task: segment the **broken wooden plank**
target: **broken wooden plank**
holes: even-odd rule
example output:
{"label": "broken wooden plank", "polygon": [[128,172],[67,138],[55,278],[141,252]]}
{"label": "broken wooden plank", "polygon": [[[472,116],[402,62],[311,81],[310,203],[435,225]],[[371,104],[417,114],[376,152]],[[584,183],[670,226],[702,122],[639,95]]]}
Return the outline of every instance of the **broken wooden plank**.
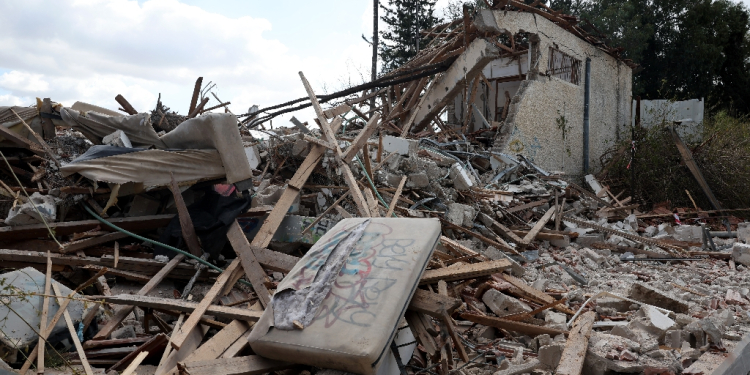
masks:
{"label": "broken wooden plank", "polygon": [[139,353],[136,357],[121,374],[122,375],[134,375],[136,370],[138,367],[149,354],[149,352],[148,351],[144,351]]}
{"label": "broken wooden plank", "polygon": [[272,360],[255,355],[242,357],[210,360],[185,363],[177,363],[181,374],[192,375],[214,375],[218,374],[229,375],[257,375],[290,368],[296,365],[291,363]]}
{"label": "broken wooden plank", "polygon": [[[220,331],[210,339],[193,351],[187,356],[173,363],[167,362],[171,369],[164,373],[176,374],[176,366],[178,362],[186,363],[210,360],[217,359],[233,344],[239,339],[243,338],[250,330],[250,326],[247,322],[236,320]],[[158,371],[156,375],[160,374]]]}
{"label": "broken wooden plank", "polygon": [[399,183],[399,184],[393,197],[387,213],[385,217],[391,217],[400,196],[403,188],[408,177],[404,175]]}
{"label": "broken wooden plank", "polygon": [[[523,297],[540,304],[545,305],[550,304],[555,302],[555,298],[527,284],[522,280],[505,273],[501,273],[499,276],[506,281],[518,289],[522,293]],[[576,313],[565,306],[555,305],[554,308],[559,311],[572,315]]]}
{"label": "broken wooden plank", "polygon": [[201,301],[194,309],[189,318],[183,324],[180,329],[175,331],[170,342],[173,348],[179,350],[182,345],[186,340],[188,335],[198,323],[202,315],[204,315],[208,309],[230,279],[232,280],[234,271],[241,271],[241,262],[239,258],[235,258],[217,278],[214,284]]}
{"label": "broken wooden plank", "polygon": [[40,117],[42,125],[42,134],[45,140],[49,140],[56,137],[56,131],[54,123],[53,124],[52,119],[47,116],[52,114],[52,107],[50,98],[44,98],[40,110]]}
{"label": "broken wooden plank", "polygon": [[462,303],[461,300],[441,295],[429,291],[418,289],[415,292],[409,305],[408,310],[414,311],[440,319],[444,311],[450,314],[460,307]]}
{"label": "broken wooden plank", "polygon": [[500,250],[506,251],[516,255],[521,256],[519,252],[513,248],[488,238],[480,234],[458,225],[456,225],[446,220],[441,218],[441,222],[444,226],[461,231],[469,235],[478,239],[483,242],[488,244]]}
{"label": "broken wooden plank", "polygon": [[264,307],[269,305],[271,298],[271,294],[265,285],[266,279],[266,274],[256,258],[252,249],[242,229],[236,220],[235,220],[230,227],[227,233],[227,237],[232,247],[240,260],[247,279],[251,282],[253,289]]}
{"label": "broken wooden plank", "polygon": [[144,343],[150,339],[148,335],[147,337],[138,337],[122,339],[98,340],[88,340],[83,343],[82,346],[85,349],[94,349],[99,348],[112,347],[123,346],[131,344],[140,344]]}
{"label": "broken wooden plank", "polygon": [[677,133],[674,126],[669,126],[668,129],[679,151],[683,161],[686,165],[696,180],[711,204],[715,210],[721,210],[722,208],[719,202],[708,185],[694,159],[691,151],[687,147]]}
{"label": "broken wooden plank", "polygon": [[[42,309],[40,321],[38,344],[37,345],[39,349],[37,359],[38,359],[37,366],[37,373],[44,374],[45,368],[45,364],[44,360],[45,356],[46,337],[49,335],[46,331],[49,308],[49,297],[51,288],[52,280],[51,274],[52,270],[52,265],[51,252],[47,251],[47,266],[45,278],[45,285]],[[68,313],[66,309],[64,313]]]}
{"label": "broken wooden plank", "polygon": [[[150,308],[183,312],[192,314],[198,307],[199,303],[177,299],[152,297],[148,296],[122,294],[113,296],[97,296],[97,299],[110,303],[115,304],[135,306],[146,308]],[[217,318],[238,319],[246,321],[257,321],[260,317],[261,313],[243,308],[211,305],[205,310],[204,314],[215,316]]]}
{"label": "broken wooden plank", "polygon": [[566,343],[558,366],[556,372],[559,375],[579,375],[582,369],[587,350],[589,338],[591,333],[596,315],[595,311],[589,311],[579,316],[570,332],[568,339]]}
{"label": "broken wooden plank", "polygon": [[520,246],[525,246],[530,244],[530,242],[534,240],[539,232],[547,223],[552,217],[556,210],[556,207],[551,207],[526,235],[522,240]]}
{"label": "broken wooden plank", "polygon": [[263,248],[254,248],[251,246],[254,254],[259,263],[264,267],[270,270],[284,273],[288,273],[300,259],[299,257]]}
{"label": "broken wooden plank", "polygon": [[190,113],[194,111],[198,103],[198,97],[199,97],[202,86],[203,77],[198,77],[195,83],[194,88],[193,94],[192,94],[189,108],[188,113]]}
{"label": "broken wooden plank", "polygon": [[[94,375],[90,365],[87,360],[84,350],[79,339],[78,334],[69,313],[66,308],[64,312],[64,318],[72,340],[77,351],[86,375]],[[58,284],[53,285],[54,292],[57,297],[57,303],[61,306],[63,301],[59,298],[63,297],[63,294],[60,290]]]}
{"label": "broken wooden plank", "polygon": [[163,360],[154,375],[163,375],[167,374],[172,375],[177,375],[178,372],[177,367],[177,363],[183,361],[193,353],[200,344],[209,328],[203,325],[196,325],[188,335],[187,338],[179,350],[173,350],[168,354],[167,358]]}
{"label": "broken wooden plank", "polygon": [[121,105],[123,110],[127,113],[131,115],[136,115],[138,112],[121,94],[118,94],[115,98],[116,101]]}
{"label": "broken wooden plank", "polygon": [[72,253],[92,247],[96,246],[101,245],[108,242],[117,240],[128,237],[128,235],[120,232],[112,232],[96,237],[92,237],[64,244],[60,251],[60,252],[64,254],[68,253]]}
{"label": "broken wooden plank", "polygon": [[359,132],[352,143],[349,147],[344,155],[343,154],[342,160],[347,163],[351,161],[365,144],[369,138],[378,128],[378,122],[380,118],[380,114],[376,112],[372,116],[368,121],[363,129],[359,131]]}
{"label": "broken wooden plank", "polygon": [[527,203],[512,207],[506,210],[509,213],[513,213],[524,210],[536,207],[541,206],[549,202],[549,199],[541,199],[543,200],[539,200]]}
{"label": "broken wooden plank", "polygon": [[[166,226],[174,215],[172,214],[158,215],[136,217],[120,218],[113,218],[107,219],[107,221],[123,229],[133,232],[140,232]],[[0,227],[0,240],[18,240],[38,238],[47,236],[50,233],[45,224],[34,224],[30,225]],[[62,235],[70,235],[74,233],[83,232],[99,227],[102,224],[97,220],[86,220],[82,221],[62,222],[51,222],[46,224],[59,236]],[[105,226],[102,230],[109,230]]]}
{"label": "broken wooden plank", "polygon": [[463,313],[460,317],[466,320],[483,325],[530,335],[534,336],[542,334],[548,334],[551,336],[555,336],[561,334],[567,334],[568,332],[562,330],[541,326],[493,317],[485,316],[481,316],[469,313]]}
{"label": "broken wooden plank", "polygon": [[330,109],[323,111],[323,115],[324,114],[326,118],[331,119],[337,116],[342,115],[346,113],[352,109],[353,108],[349,105],[345,103]]}
{"label": "broken wooden plank", "polygon": [[413,311],[407,311],[405,317],[415,337],[424,348],[427,353],[430,357],[434,356],[437,352],[437,344],[434,338],[432,337],[424,326],[424,321],[420,317],[420,313]]}
{"label": "broken wooden plank", "polygon": [[[138,273],[108,268],[107,273],[114,276],[118,276],[124,278],[128,280],[135,281],[146,284],[151,281],[153,277]],[[88,264],[83,267],[84,269],[96,271],[103,269],[104,267],[98,265]]]}
{"label": "broken wooden plank", "polygon": [[170,189],[173,195],[175,206],[177,210],[183,238],[191,254],[198,257],[202,256],[203,252],[200,246],[196,232],[181,193],[179,186],[172,173],[170,171],[171,181]]}
{"label": "broken wooden plank", "polygon": [[121,371],[137,357],[143,352],[155,353],[167,344],[168,340],[167,336],[163,333],[159,333],[130,353],[109,368],[106,372],[115,371]]}
{"label": "broken wooden plank", "polygon": [[464,264],[452,267],[430,270],[425,271],[420,281],[420,285],[434,283],[439,280],[452,281],[487,276],[505,269],[510,268],[511,264],[509,260],[505,259],[469,264]]}
{"label": "broken wooden plank", "polygon": [[[147,294],[152,290],[184,259],[184,255],[179,254],[171,260],[145,285],[136,294],[143,296]],[[101,340],[107,338],[126,317],[133,311],[133,307],[129,306],[118,310],[112,318],[99,331],[93,338],[93,340]]]}
{"label": "broken wooden plank", "polygon": [[454,346],[460,357],[465,363],[469,363],[470,360],[462,343],[459,335],[456,331],[451,317],[447,312],[443,311],[441,315],[441,319],[451,338],[453,340]]}

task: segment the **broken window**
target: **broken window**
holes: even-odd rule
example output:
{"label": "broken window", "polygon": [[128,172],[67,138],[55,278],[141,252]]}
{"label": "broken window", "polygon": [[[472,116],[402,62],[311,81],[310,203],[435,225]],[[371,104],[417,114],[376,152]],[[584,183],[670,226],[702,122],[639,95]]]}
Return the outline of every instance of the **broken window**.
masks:
{"label": "broken window", "polygon": [[571,83],[578,85],[580,80],[580,67],[581,61],[557,49],[550,47],[550,54],[548,72],[550,75]]}

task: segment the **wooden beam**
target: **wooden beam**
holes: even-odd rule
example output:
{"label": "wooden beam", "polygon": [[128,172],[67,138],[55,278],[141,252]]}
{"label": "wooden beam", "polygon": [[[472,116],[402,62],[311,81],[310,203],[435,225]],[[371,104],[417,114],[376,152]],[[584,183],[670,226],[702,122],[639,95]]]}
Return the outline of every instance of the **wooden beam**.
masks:
{"label": "wooden beam", "polygon": [[174,177],[173,173],[170,172],[171,180],[170,189],[173,195],[175,205],[177,209],[182,235],[189,250],[192,255],[199,257],[203,256],[203,252],[200,245],[189,213],[184,201],[178,184]]}
{"label": "wooden beam", "polygon": [[116,101],[121,105],[123,110],[127,113],[131,115],[136,115],[138,112],[121,94],[118,94],[115,98]]}
{"label": "wooden beam", "polygon": [[29,150],[38,155],[43,156],[47,153],[37,144],[32,142],[28,139],[2,126],[0,129],[0,136],[16,144],[21,147]]}
{"label": "wooden beam", "polygon": [[195,83],[193,93],[191,97],[191,102],[189,108],[188,113],[190,113],[194,111],[197,105],[198,101],[198,99],[202,85],[203,77],[198,77]]}
{"label": "wooden beam", "polygon": [[451,314],[462,305],[461,300],[441,295],[417,288],[408,307],[408,310],[417,312],[441,319],[443,311]]}
{"label": "wooden beam", "polygon": [[385,217],[391,217],[400,196],[403,188],[407,179],[407,176],[402,176],[402,178],[391,201],[388,211]]}
{"label": "wooden beam", "polygon": [[128,366],[122,373],[121,375],[134,375],[136,370],[138,367],[149,354],[149,352],[148,351],[144,351],[139,353],[136,357]]}
{"label": "wooden beam", "polygon": [[[47,252],[47,266],[45,278],[45,285],[42,309],[40,321],[38,344],[39,352],[38,350],[37,374],[44,374],[45,370],[45,364],[44,360],[45,356],[46,337],[49,335],[46,331],[49,308],[49,298],[52,281],[51,273],[52,271],[52,260],[50,251]],[[64,313],[68,313],[66,309]]]}
{"label": "wooden beam", "polygon": [[[517,288],[524,298],[526,298],[536,303],[544,305],[555,303],[555,298],[527,284],[522,280],[506,273],[502,273],[498,275],[504,280]],[[559,311],[563,312],[574,316],[575,312],[565,306],[557,305],[553,307]]]}
{"label": "wooden beam", "polygon": [[264,248],[252,248],[254,254],[259,263],[264,267],[273,271],[288,273],[301,258]]}
{"label": "wooden beam", "polygon": [[291,363],[272,360],[255,355],[250,356],[202,361],[183,363],[178,363],[181,374],[196,375],[214,375],[218,374],[229,375],[259,375],[275,371],[287,369],[296,366]]}
{"label": "wooden beam", "polygon": [[668,129],[679,151],[683,161],[686,165],[696,180],[711,204],[715,210],[721,210],[722,208],[719,202],[708,185],[694,159],[691,151],[687,147],[677,133],[673,125],[668,128]]}
{"label": "wooden beam", "polygon": [[188,318],[179,329],[174,332],[170,342],[173,348],[179,350],[181,346],[185,343],[189,334],[198,323],[202,315],[204,315],[218,295],[237,270],[241,271],[240,259],[236,257],[217,278],[214,284]]}
{"label": "wooden beam", "polygon": [[[179,254],[171,260],[145,285],[137,292],[137,295],[144,296],[152,290],[184,259],[184,255]],[[106,339],[127,316],[133,311],[133,307],[129,306],[118,310],[115,314],[99,331],[93,338],[93,340],[101,340]]]}
{"label": "wooden beam", "polygon": [[506,251],[516,255],[521,256],[519,252],[513,248],[488,238],[480,234],[458,225],[456,225],[444,219],[441,219],[441,222],[444,226],[461,231],[469,235],[478,239],[483,242],[492,246],[500,250]]}
{"label": "wooden beam", "polygon": [[209,328],[209,327],[200,324],[195,326],[189,334],[187,339],[179,350],[172,350],[168,355],[161,363],[154,375],[163,375],[167,374],[172,375],[178,375],[177,363],[183,361],[193,353],[200,344]]}
{"label": "wooden beam", "polygon": [[365,144],[369,138],[378,128],[378,122],[380,118],[380,114],[376,112],[372,116],[368,121],[365,126],[358,134],[342,158],[343,161],[347,163],[351,161]]}
{"label": "wooden beam", "polygon": [[550,201],[548,200],[550,199],[541,199],[543,200],[539,200],[516,206],[510,208],[506,210],[509,213],[513,213],[524,210],[540,206],[545,204]]}
{"label": "wooden beam", "polygon": [[[93,375],[93,372],[88,362],[83,348],[80,341],[79,342],[78,334],[69,313],[66,308],[63,315],[72,340],[76,349],[85,371],[86,375]],[[58,284],[53,285],[54,292],[57,297],[57,303],[60,305],[64,304],[60,297],[63,297],[63,293],[60,290]],[[99,309],[96,306],[91,308]]]}
{"label": "wooden beam", "polygon": [[271,294],[265,285],[266,280],[266,274],[256,258],[252,249],[242,229],[236,220],[235,220],[230,227],[227,233],[227,237],[237,255],[240,260],[247,279],[251,282],[252,287],[259,299],[263,307],[267,307],[271,300]]}
{"label": "wooden beam", "polygon": [[555,336],[561,334],[566,334],[569,332],[552,328],[519,322],[493,317],[476,315],[469,313],[463,313],[460,318],[476,323],[492,327],[516,332],[533,336],[544,334],[548,334],[551,336]]}
{"label": "wooden beam", "polygon": [[[112,296],[97,296],[97,298],[109,303],[142,307],[183,312],[192,314],[199,307],[199,303],[195,302],[173,299],[135,295],[124,294]],[[203,314],[212,315],[217,318],[238,319],[246,321],[256,321],[262,316],[260,312],[249,310],[245,308],[210,305]]]}
{"label": "wooden beam", "polygon": [[412,331],[419,342],[425,349],[425,350],[430,357],[434,356],[437,352],[437,345],[433,337],[429,333],[424,325],[424,320],[420,317],[421,313],[411,311],[407,311],[405,317]]}
{"label": "wooden beam", "polygon": [[511,264],[509,260],[505,259],[496,260],[470,264],[463,264],[458,266],[429,270],[425,271],[420,281],[420,284],[428,284],[437,282],[439,280],[451,281],[467,279],[490,275],[501,271],[505,269],[510,268]]}
{"label": "wooden beam", "polygon": [[551,207],[543,216],[534,226],[522,240],[520,245],[525,246],[535,239],[540,230],[543,228],[552,217],[556,210],[556,207]]}
{"label": "wooden beam", "polygon": [[596,315],[594,311],[588,311],[580,316],[574,324],[564,348],[559,364],[555,373],[559,375],[579,375],[582,370],[585,357],[587,350],[589,338],[591,333]]}
{"label": "wooden beam", "polygon": [[60,251],[62,254],[72,253],[109,242],[121,239],[128,237],[128,235],[120,232],[112,232],[97,237],[93,237],[80,240],[64,244]]}
{"label": "wooden beam", "polygon": [[[172,214],[158,215],[136,217],[120,218],[113,218],[107,219],[107,221],[123,229],[133,232],[139,232],[147,230],[153,230],[167,225],[174,215]],[[19,240],[45,237],[50,233],[44,224],[31,224],[33,225],[13,226],[0,227],[0,241],[9,240]],[[86,220],[82,221],[46,223],[57,235],[70,235],[74,233],[84,232],[93,229],[102,225],[98,220]],[[106,231],[109,227],[101,227]]]}
{"label": "wooden beam", "polygon": [[167,344],[168,340],[167,336],[163,333],[159,333],[120,360],[109,368],[106,372],[115,371],[121,371],[137,357],[143,352],[155,353]]}
{"label": "wooden beam", "polygon": [[456,331],[451,317],[447,312],[443,311],[441,315],[441,319],[443,322],[452,340],[453,340],[454,346],[460,357],[465,363],[469,363],[470,360],[463,345],[461,341],[460,336]]}

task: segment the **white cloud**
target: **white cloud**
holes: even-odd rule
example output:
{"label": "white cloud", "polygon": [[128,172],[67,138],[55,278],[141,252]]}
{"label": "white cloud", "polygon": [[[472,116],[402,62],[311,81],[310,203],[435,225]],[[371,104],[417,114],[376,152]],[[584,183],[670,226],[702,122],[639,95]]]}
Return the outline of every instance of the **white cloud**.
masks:
{"label": "white cloud", "polygon": [[48,90],[49,84],[43,78],[42,74],[35,74],[18,71],[11,71],[0,75],[0,87],[2,87],[10,90],[26,92],[43,92]]}
{"label": "white cloud", "polygon": [[322,46],[315,56],[300,56],[278,41],[265,38],[263,33],[274,27],[268,20],[249,17],[230,18],[171,0],[149,0],[139,5],[137,1],[119,0],[75,0],[57,1],[52,7],[48,2],[0,0],[0,55],[0,69],[8,70],[0,76],[0,89],[10,94],[0,96],[0,105],[16,104],[31,105],[35,96],[49,97],[68,106],[78,100],[112,108],[118,107],[113,98],[118,94],[125,96],[135,108],[144,111],[153,108],[159,92],[165,104],[181,112],[186,113],[195,80],[199,75],[218,84],[216,92],[222,100],[232,102],[231,109],[236,113],[244,113],[251,104],[271,105],[306,96],[297,72],[302,70],[317,92],[324,85],[338,89],[336,82],[364,66],[369,74],[370,50],[365,42],[348,44],[330,40],[310,40]]}

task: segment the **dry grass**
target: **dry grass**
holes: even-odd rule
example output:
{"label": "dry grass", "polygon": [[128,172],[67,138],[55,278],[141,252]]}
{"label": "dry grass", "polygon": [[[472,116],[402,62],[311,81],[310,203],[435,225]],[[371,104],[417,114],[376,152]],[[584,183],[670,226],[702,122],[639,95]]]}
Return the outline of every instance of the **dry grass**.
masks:
{"label": "dry grass", "polygon": [[[734,118],[724,113],[719,113],[705,120],[701,141],[686,139],[684,141],[692,151],[695,160],[709,186],[724,208],[750,208],[750,132],[750,120],[746,118]],[[670,135],[662,123],[649,129],[641,129],[636,133],[637,148],[634,160],[635,170],[635,197],[648,207],[655,203],[669,201],[672,207],[694,207],[685,191],[689,191],[698,206],[702,209],[711,209],[710,203],[685,165]],[[631,190],[631,171],[626,168],[631,160],[629,144],[631,140],[627,140],[613,147],[604,157],[606,167],[599,176],[603,182],[610,185],[612,191],[618,192],[625,189],[628,194]]]}

